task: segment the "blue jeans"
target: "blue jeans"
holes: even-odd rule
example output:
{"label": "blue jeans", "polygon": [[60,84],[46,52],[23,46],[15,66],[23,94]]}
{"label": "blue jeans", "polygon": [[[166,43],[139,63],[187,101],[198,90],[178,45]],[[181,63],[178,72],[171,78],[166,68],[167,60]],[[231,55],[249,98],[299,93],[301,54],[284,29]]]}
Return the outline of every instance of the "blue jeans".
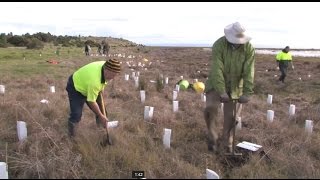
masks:
{"label": "blue jeans", "polygon": [[[72,75],[71,75],[68,80],[66,88],[66,90],[68,93],[69,102],[70,106],[70,110],[69,123],[79,123],[81,119],[84,103],[86,103],[91,110],[92,110],[87,101],[86,102],[87,97],[83,96],[80,92],[76,91],[72,77]],[[97,115],[96,118],[96,122],[98,125],[101,123]],[[97,101],[99,101],[100,95],[99,95],[97,99]]]}

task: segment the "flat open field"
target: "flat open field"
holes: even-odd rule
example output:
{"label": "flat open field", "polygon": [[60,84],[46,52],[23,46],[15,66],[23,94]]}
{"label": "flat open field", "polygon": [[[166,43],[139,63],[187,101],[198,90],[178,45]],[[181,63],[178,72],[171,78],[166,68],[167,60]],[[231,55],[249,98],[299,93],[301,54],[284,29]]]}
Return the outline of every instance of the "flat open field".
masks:
{"label": "flat open field", "polygon": [[[139,170],[144,172],[146,178],[206,178],[206,168],[210,169],[218,173],[221,178],[320,178],[320,134],[319,130],[320,76],[320,58],[294,57],[295,70],[289,70],[285,85],[278,85],[276,81],[280,74],[276,67],[276,63],[273,55],[256,55],[255,78],[255,93],[248,104],[242,108],[242,129],[236,132],[236,143],[246,141],[262,145],[270,160],[256,153],[245,153],[243,158],[236,162],[208,151],[206,141],[206,127],[203,115],[205,103],[201,101],[201,95],[190,90],[178,92],[179,112],[173,113],[172,92],[181,75],[191,83],[196,79],[205,83],[210,67],[211,50],[202,48],[154,47],[112,47],[109,54],[120,54],[126,57],[115,57],[122,61],[123,72],[105,88],[105,100],[110,119],[119,121],[118,127],[110,129],[110,134],[114,141],[115,145],[104,147],[99,146],[104,132],[96,127],[94,113],[85,105],[80,127],[75,141],[71,141],[67,135],[67,122],[69,114],[69,105],[67,93],[65,89],[68,77],[81,66],[94,61],[107,59],[98,55],[86,57],[81,48],[62,48],[58,57],[53,46],[46,46],[44,50],[32,50],[17,48],[0,48],[0,84],[5,86],[5,94],[0,94],[0,161],[7,161],[10,178],[132,178],[132,171]],[[19,142],[17,134],[17,121],[23,121],[27,123],[28,137],[24,142]],[[171,149],[165,149],[162,140],[164,127],[171,129]],[[144,106],[154,106],[153,119],[144,121]],[[162,87],[150,81],[156,81],[160,74],[169,78],[169,84]],[[309,136],[305,131],[305,120],[313,120],[313,132]],[[140,87],[136,88],[131,73],[140,71]],[[142,86],[146,92],[146,100],[143,104],[140,100],[139,90]],[[274,110],[274,121],[271,123],[267,121],[267,110]],[[296,105],[295,116],[289,117],[289,105]],[[273,95],[273,105],[267,105],[268,93]],[[49,86],[55,86],[55,94],[49,91]],[[43,99],[49,100],[48,104],[39,103]],[[130,75],[129,81],[125,81],[125,73]],[[49,63],[50,59],[59,62],[58,64]],[[222,130],[222,118],[219,124]],[[128,59],[129,55],[136,56]]]}

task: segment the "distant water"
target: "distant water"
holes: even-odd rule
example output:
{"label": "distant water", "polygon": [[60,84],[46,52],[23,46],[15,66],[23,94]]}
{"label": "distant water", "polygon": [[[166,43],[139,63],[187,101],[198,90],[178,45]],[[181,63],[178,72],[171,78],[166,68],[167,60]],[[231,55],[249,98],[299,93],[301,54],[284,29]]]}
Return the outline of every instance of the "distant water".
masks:
{"label": "distant water", "polygon": [[[293,50],[291,51],[290,51],[292,55],[292,56],[309,57],[320,57],[320,51],[318,50],[313,50],[315,51],[309,50]],[[266,50],[260,49],[262,50],[257,49],[256,52],[258,54],[268,54],[275,55],[282,50]]]}
{"label": "distant water", "polygon": [[[318,50],[294,50],[290,51],[293,57],[320,57],[320,51]],[[278,50],[262,49],[256,49],[256,54],[262,54],[275,55],[282,50]],[[203,48],[204,51],[211,51],[211,48]]]}
{"label": "distant water", "polygon": [[[148,46],[171,47],[203,47],[203,50],[206,51],[211,51],[211,46],[213,45],[203,44],[148,44]],[[320,50],[292,50],[290,51],[293,56],[299,57],[320,57]],[[266,54],[275,55],[282,50],[280,49],[269,49],[257,48],[256,51],[257,54]]]}
{"label": "distant water", "polygon": [[150,46],[165,47],[210,47],[213,45],[203,44],[147,44],[145,45]]}

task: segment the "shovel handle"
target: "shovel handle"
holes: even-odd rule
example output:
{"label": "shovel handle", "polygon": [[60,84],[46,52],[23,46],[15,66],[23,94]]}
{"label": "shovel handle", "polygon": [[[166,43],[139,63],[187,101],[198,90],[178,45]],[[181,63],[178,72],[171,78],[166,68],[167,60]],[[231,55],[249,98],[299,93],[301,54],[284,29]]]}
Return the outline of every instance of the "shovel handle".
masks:
{"label": "shovel handle", "polygon": [[[100,93],[100,102],[102,110],[103,115],[107,117],[107,112],[105,108],[104,99],[101,91]],[[106,122],[106,129],[105,127],[107,137],[106,137],[107,139],[106,140],[107,144],[111,145],[111,143],[112,145],[111,140],[109,136],[107,124],[109,122]]]}
{"label": "shovel handle", "polygon": [[[99,93],[100,97],[100,102],[102,114],[107,117],[107,113],[105,108],[104,99],[102,93],[101,92]],[[106,131],[107,129],[107,123],[106,125]]]}
{"label": "shovel handle", "polygon": [[101,92],[99,93],[100,97],[100,102],[102,114],[105,116],[107,116],[105,108],[104,99],[102,93]]}

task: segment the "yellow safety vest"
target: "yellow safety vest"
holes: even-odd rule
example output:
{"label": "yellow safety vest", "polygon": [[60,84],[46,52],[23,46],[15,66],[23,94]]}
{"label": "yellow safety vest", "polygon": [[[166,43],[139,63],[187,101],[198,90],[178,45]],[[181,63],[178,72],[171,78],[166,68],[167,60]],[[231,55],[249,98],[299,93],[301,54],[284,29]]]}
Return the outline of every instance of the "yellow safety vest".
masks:
{"label": "yellow safety vest", "polygon": [[291,61],[292,60],[292,56],[290,52],[286,53],[282,51],[280,52],[276,55],[277,62],[278,61]]}

